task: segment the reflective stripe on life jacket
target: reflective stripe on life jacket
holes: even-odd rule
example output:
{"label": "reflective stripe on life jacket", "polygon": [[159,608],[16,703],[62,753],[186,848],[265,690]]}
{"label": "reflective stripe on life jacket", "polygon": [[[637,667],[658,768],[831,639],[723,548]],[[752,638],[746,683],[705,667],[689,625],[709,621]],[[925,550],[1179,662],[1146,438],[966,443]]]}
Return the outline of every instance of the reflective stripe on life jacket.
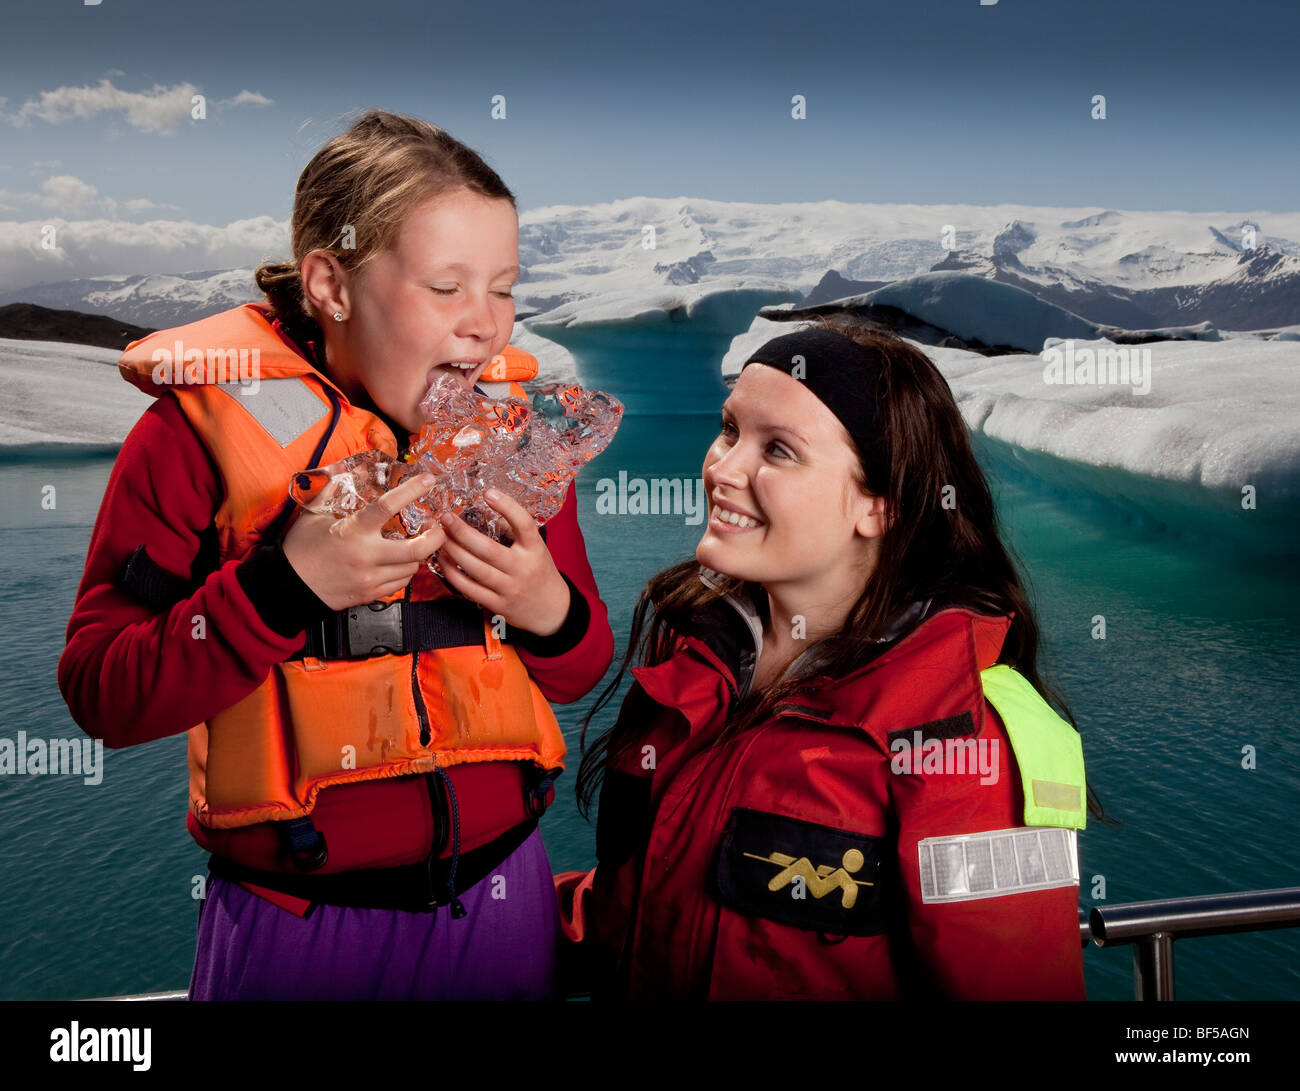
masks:
{"label": "reflective stripe on life jacket", "polygon": [[[551,709],[512,647],[499,644],[485,615],[483,643],[354,660],[307,659],[277,663],[264,682],[240,702],[189,731],[190,801],[197,820],[213,829],[301,817],[312,811],[319,791],[332,785],[419,773],[467,762],[528,760],[544,770],[562,768],[565,745]],[[155,397],[170,389],[219,470],[225,498],[214,516],[221,563],[247,557],[290,504],[288,486],[293,473],[375,448],[396,459],[397,439],[379,416],[350,404],[341,391],[279,336],[264,305],[248,304],[188,325],[158,332],[129,345],[118,364],[124,378]],[[493,365],[514,394],[524,396],[517,380],[536,376],[536,360],[512,346]],[[388,597],[387,601],[404,598],[409,588]]]}

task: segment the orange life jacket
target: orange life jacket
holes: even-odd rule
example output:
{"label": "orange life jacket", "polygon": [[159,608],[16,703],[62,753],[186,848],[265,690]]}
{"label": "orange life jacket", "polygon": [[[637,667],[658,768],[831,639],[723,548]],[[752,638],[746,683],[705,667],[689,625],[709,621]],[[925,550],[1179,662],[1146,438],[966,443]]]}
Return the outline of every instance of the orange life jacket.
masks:
{"label": "orange life jacket", "polygon": [[[544,770],[562,768],[565,745],[553,712],[512,647],[500,643],[485,615],[483,643],[349,660],[302,659],[278,663],[259,687],[241,701],[189,731],[190,802],[197,821],[211,828],[233,828],[270,820],[291,820],[311,813],[319,792],[328,786],[432,771],[437,767],[484,761],[531,761]],[[270,308],[250,303],[184,326],[157,332],[128,345],[118,365],[125,379],[155,397],[170,389],[215,462],[225,494],[215,517],[221,563],[249,555],[285,507],[292,474],[377,447],[395,459],[399,451],[392,431],[377,415],[352,405],[333,383],[284,342],[272,326]],[[518,380],[536,377],[537,360],[511,345],[484,373],[489,394],[524,393]]]}

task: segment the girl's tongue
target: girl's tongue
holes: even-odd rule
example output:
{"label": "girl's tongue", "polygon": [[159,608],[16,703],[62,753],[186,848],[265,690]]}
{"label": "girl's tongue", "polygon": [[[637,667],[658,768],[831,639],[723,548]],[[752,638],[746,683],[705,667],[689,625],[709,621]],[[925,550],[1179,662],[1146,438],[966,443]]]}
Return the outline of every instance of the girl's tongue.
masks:
{"label": "girl's tongue", "polygon": [[466,389],[472,389],[473,385],[470,378],[478,364],[461,367],[454,363],[445,363],[436,366],[431,372],[430,379],[439,374],[450,375]]}

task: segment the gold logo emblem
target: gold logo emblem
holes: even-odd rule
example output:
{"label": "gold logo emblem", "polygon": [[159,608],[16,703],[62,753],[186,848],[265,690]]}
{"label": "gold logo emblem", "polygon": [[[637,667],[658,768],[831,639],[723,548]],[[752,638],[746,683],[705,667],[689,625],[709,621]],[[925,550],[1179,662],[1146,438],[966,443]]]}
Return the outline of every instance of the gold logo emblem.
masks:
{"label": "gold logo emblem", "polygon": [[859,850],[851,848],[844,852],[840,867],[834,869],[829,865],[814,866],[807,857],[795,858],[786,854],[773,852],[764,857],[746,852],[743,856],[778,866],[782,869],[768,882],[768,889],[773,892],[779,891],[797,879],[801,880],[806,890],[817,900],[835,890],[840,890],[842,907],[850,910],[856,903],[859,886],[873,886],[873,883],[854,879],[852,875],[861,870],[866,860]]}

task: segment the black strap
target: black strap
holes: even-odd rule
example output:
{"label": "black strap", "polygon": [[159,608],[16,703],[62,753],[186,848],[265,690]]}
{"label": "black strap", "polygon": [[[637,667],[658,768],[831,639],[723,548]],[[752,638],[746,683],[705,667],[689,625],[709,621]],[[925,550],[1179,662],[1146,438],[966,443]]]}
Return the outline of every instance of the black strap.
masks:
{"label": "black strap", "polygon": [[[214,874],[234,882],[247,882],[319,904],[359,908],[392,909],[414,912],[430,912],[441,906],[450,904],[455,897],[451,887],[452,860],[440,858],[398,868],[366,869],[329,874],[298,875],[253,869],[215,855],[209,859],[209,869]],[[455,885],[463,892],[492,874],[504,860],[522,844],[538,825],[536,819],[530,819],[490,842],[455,858]]]}
{"label": "black strap", "polygon": [[407,600],[361,605],[333,612],[308,628],[304,646],[288,658],[347,659],[366,658],[373,654],[409,654],[414,651],[483,644],[485,637],[483,608],[465,599],[451,596],[432,600],[411,601]]}

